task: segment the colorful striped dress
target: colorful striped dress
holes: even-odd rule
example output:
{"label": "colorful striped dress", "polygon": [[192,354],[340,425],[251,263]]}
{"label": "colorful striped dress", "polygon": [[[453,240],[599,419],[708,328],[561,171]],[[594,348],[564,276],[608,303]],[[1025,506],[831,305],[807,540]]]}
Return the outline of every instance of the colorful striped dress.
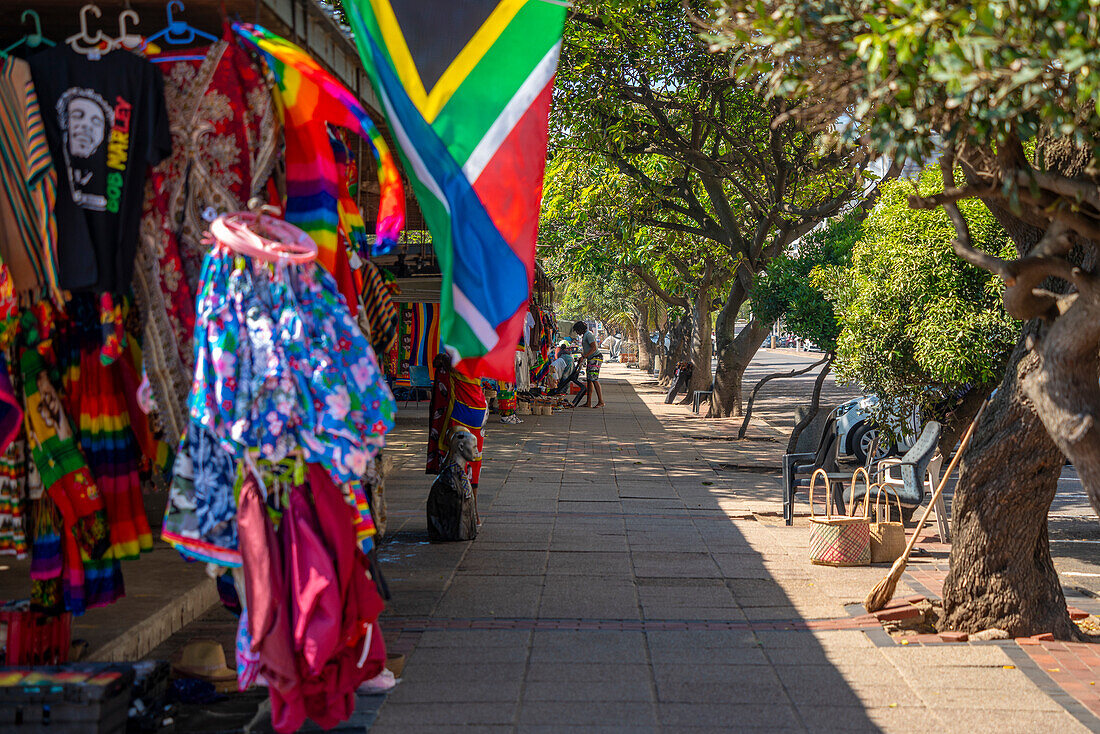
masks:
{"label": "colorful striped dress", "polygon": [[48,148],[38,102],[27,62],[8,56],[0,65],[0,181],[3,185],[4,196],[0,196],[0,258],[10,269],[16,287],[20,292],[31,291],[38,294],[44,289],[60,304],[61,298],[57,277],[56,224],[52,211],[56,195],[57,179]]}

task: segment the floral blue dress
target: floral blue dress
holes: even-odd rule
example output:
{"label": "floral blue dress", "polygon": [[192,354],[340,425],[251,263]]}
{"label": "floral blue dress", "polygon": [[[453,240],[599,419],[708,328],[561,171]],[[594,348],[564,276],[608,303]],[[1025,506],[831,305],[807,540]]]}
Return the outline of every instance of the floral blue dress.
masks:
{"label": "floral blue dress", "polygon": [[[194,467],[194,482],[175,482],[169,505],[174,529],[185,527],[203,546],[235,544],[235,534],[223,532],[236,515],[233,488],[238,463],[248,451],[275,463],[299,449],[306,462],[320,464],[338,484],[358,481],[383,444],[385,434],[393,427],[396,407],[372,348],[356,324],[331,275],[316,263],[295,265],[254,262],[218,245],[205,258],[196,304],[195,373],[188,404],[192,427],[180,448]],[[198,468],[214,456],[227,459],[234,470],[226,473],[217,463],[209,472]],[[180,508],[196,513],[196,517],[184,521]]]}

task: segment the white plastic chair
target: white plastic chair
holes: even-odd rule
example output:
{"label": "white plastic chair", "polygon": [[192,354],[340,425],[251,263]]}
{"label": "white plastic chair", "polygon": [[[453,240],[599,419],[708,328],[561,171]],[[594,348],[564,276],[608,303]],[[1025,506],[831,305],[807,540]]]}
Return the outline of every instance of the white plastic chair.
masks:
{"label": "white plastic chair", "polygon": [[[942,493],[936,500],[934,507],[935,515],[940,537],[943,542],[950,542],[950,518]],[[902,462],[900,458],[889,458],[878,462],[878,472],[879,482],[888,486],[903,486],[904,483],[900,475],[896,476],[889,470]],[[929,494],[934,493],[939,483],[943,459],[942,454],[937,450],[929,462],[926,472],[925,484]]]}

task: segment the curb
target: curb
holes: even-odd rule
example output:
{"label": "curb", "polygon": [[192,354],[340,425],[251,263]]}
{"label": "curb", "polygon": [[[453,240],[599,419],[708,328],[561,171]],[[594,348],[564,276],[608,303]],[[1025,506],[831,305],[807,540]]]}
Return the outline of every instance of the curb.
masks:
{"label": "curb", "polygon": [[209,578],[204,578],[188,590],[170,600],[153,613],[127,631],[88,653],[87,660],[102,662],[119,662],[140,660],[181,628],[200,617],[220,601],[215,582]]}

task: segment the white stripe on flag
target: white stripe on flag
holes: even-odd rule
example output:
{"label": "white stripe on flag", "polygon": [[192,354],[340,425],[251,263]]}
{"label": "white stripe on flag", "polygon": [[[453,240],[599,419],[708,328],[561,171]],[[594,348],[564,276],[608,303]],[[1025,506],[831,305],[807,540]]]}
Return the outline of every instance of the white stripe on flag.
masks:
{"label": "white stripe on flag", "polygon": [[434,178],[429,171],[401,125],[399,118],[396,114],[388,97],[384,90],[379,90],[379,96],[386,109],[387,124],[391,127],[398,142],[409,161],[416,176],[440,202],[449,215],[451,213],[448,201]]}
{"label": "white stripe on flag", "polygon": [[479,340],[486,347],[487,353],[500,341],[495,329],[458,287],[457,284],[452,284],[454,310],[469,326]]}
{"label": "white stripe on flag", "polygon": [[507,137],[534,100],[542,91],[553,77],[556,70],[561,44],[560,39],[547,53],[517,91],[485,134],[471,154],[463,167],[463,171],[471,185],[475,183],[502,143]]}

